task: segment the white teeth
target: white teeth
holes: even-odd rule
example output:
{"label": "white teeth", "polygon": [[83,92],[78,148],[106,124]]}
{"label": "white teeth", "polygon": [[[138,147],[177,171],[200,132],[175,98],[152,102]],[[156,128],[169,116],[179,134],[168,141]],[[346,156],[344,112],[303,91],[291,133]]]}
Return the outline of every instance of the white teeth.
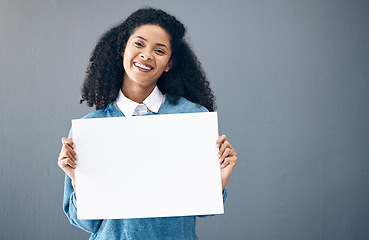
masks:
{"label": "white teeth", "polygon": [[151,68],[147,66],[143,65],[139,63],[134,63],[135,66],[148,70],[151,70]]}

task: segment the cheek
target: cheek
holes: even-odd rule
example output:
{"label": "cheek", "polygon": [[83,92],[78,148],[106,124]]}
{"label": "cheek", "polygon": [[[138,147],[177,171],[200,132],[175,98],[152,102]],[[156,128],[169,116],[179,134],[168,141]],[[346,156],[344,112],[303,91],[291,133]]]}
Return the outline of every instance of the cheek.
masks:
{"label": "cheek", "polygon": [[169,60],[169,58],[164,58],[166,59],[160,59],[159,63],[158,61],[159,64],[158,65],[160,69],[164,70],[168,64]]}
{"label": "cheek", "polygon": [[123,57],[123,65],[124,67],[128,65],[126,64],[129,64],[126,57]]}
{"label": "cheek", "polygon": [[132,54],[129,50],[128,50],[124,52],[123,59],[123,66],[128,67],[130,64],[132,57],[131,58]]}

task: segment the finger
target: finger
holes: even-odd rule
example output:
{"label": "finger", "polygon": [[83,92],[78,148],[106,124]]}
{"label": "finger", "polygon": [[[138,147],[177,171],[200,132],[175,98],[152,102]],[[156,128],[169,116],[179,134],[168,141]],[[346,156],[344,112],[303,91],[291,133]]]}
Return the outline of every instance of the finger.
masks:
{"label": "finger", "polygon": [[67,149],[65,152],[67,156],[67,157],[76,162],[76,155],[72,155]]}
{"label": "finger", "polygon": [[228,140],[225,140],[221,147],[222,148],[223,146],[224,149],[228,147],[229,148],[233,150],[234,150],[234,149],[231,144]]}
{"label": "finger", "polygon": [[220,162],[223,162],[225,159],[226,158],[232,155],[231,152],[232,154],[232,150],[230,148],[226,148],[225,150],[219,159]]}
{"label": "finger", "polygon": [[74,169],[77,167],[75,166],[70,166],[74,164],[72,162],[68,162],[68,159],[64,159],[60,161],[58,161],[59,168],[60,167],[72,180],[73,182],[74,180]]}
{"label": "finger", "polygon": [[224,168],[229,164],[229,158],[225,158],[225,159],[221,165],[221,166],[219,167]]}
{"label": "finger", "polygon": [[[72,155],[69,151],[67,145],[65,145],[62,149],[62,151],[59,156],[58,160],[61,160],[65,158],[69,158],[73,160],[74,161],[76,161],[76,155]],[[73,149],[72,151],[74,152]]]}
{"label": "finger", "polygon": [[[235,152],[231,145],[228,141],[225,141],[219,150],[218,155],[219,161],[222,157],[222,156],[226,157],[230,155],[235,155]],[[228,148],[229,149],[226,154],[225,156],[225,152]],[[223,157],[222,161],[224,159]]]}
{"label": "finger", "polygon": [[236,164],[238,160],[237,156],[233,156],[235,155],[228,157],[227,157],[229,164],[231,164],[236,165]]}
{"label": "finger", "polygon": [[65,138],[67,137],[63,137],[62,140],[63,145],[68,144],[71,148],[75,148],[75,145],[71,137]]}
{"label": "finger", "polygon": [[68,157],[67,152],[65,146],[63,146],[59,155],[58,160],[61,160]]}
{"label": "finger", "polygon": [[219,150],[218,154],[221,156],[222,156],[226,148],[230,148],[231,147],[230,143],[226,140],[227,141],[224,141]]}
{"label": "finger", "polygon": [[226,142],[227,140],[227,139],[226,135],[221,135],[223,136],[219,136],[216,142],[216,147],[219,148],[225,140]]}
{"label": "finger", "polygon": [[67,143],[64,147],[67,152],[69,153],[68,157],[70,156],[75,160],[79,159],[78,158],[78,157],[75,151],[74,151]]}
{"label": "finger", "polygon": [[74,168],[78,167],[76,166],[78,165],[74,162],[76,161],[74,161],[69,158],[64,158],[66,159],[59,160],[58,163],[59,167],[63,169],[63,170],[68,166]]}
{"label": "finger", "polygon": [[237,161],[237,157],[235,156],[231,156],[233,157],[229,157],[225,158],[224,162],[221,164],[221,168],[224,168],[228,166],[229,165],[235,165]]}

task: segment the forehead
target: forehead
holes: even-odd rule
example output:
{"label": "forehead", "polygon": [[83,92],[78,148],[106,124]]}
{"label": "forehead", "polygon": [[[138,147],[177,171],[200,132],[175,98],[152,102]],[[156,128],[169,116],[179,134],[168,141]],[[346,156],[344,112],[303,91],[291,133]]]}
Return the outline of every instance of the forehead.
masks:
{"label": "forehead", "polygon": [[130,37],[130,39],[135,38],[139,36],[145,38],[148,42],[165,44],[166,46],[170,46],[170,34],[164,29],[157,25],[143,25],[136,28]]}

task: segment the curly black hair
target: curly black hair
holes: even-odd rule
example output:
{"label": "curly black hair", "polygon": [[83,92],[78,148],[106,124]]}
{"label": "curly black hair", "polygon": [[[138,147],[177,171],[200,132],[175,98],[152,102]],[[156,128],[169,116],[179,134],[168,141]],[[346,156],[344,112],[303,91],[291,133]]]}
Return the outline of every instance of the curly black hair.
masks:
{"label": "curly black hair", "polygon": [[115,101],[123,84],[124,71],[121,54],[124,49],[129,38],[136,28],[146,24],[157,25],[164,29],[169,33],[172,52],[171,58],[172,64],[171,70],[162,74],[157,81],[157,85],[161,92],[166,95],[168,101],[172,104],[176,104],[181,96],[190,101],[202,105],[210,111],[215,111],[215,98],[199,61],[184,38],[186,30],[182,23],[178,21],[175,17],[159,9],[149,8],[142,8],[131,14],[125,21],[118,25],[111,28],[101,36],[97,44],[90,57],[88,66],[82,89],[82,98],[80,102],[86,101],[87,105],[92,108],[95,105],[96,110],[102,109],[106,108],[109,104]]}

